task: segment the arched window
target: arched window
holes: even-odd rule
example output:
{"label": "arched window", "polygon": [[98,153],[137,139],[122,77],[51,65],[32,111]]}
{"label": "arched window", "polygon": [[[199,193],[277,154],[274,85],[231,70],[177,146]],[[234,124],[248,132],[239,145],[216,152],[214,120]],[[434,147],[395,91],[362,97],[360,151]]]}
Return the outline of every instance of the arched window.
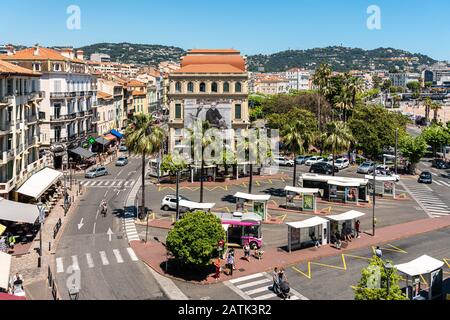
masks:
{"label": "arched window", "polygon": [[200,82],[200,92],[206,92],[206,84],[202,82],[201,84]]}
{"label": "arched window", "polygon": [[241,92],[242,90],[242,86],[240,82],[237,82],[235,85],[235,92]]}
{"label": "arched window", "polygon": [[188,93],[189,92],[194,92],[194,84],[191,82],[189,82],[187,86]]}
{"label": "arched window", "polygon": [[176,82],[175,87],[175,91],[177,92],[181,92],[181,83],[180,82]]}
{"label": "arched window", "polygon": [[228,92],[230,91],[230,87],[228,82],[225,82],[223,85],[223,92]]}
{"label": "arched window", "polygon": [[218,92],[218,86],[216,82],[213,82],[211,86],[211,91],[214,92]]}

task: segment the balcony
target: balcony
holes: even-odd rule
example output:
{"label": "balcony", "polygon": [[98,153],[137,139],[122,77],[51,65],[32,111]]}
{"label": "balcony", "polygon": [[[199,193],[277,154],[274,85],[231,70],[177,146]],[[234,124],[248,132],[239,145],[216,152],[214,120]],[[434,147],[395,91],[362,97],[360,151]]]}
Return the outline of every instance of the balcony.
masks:
{"label": "balcony", "polygon": [[38,118],[37,120],[37,114],[31,114],[33,115],[26,116],[25,119],[25,123],[28,125],[30,125],[36,122],[37,122]]}
{"label": "balcony", "polygon": [[9,161],[14,159],[14,154],[13,150],[8,150],[10,151],[4,151],[0,152],[0,164],[7,164],[8,162]]}
{"label": "balcony", "polygon": [[6,96],[0,97],[0,106],[8,106],[13,103],[13,101],[14,97],[11,95]]}
{"label": "balcony", "polygon": [[50,93],[50,99],[62,99],[74,97],[76,96],[76,93],[74,92],[52,92],[54,93]]}
{"label": "balcony", "polygon": [[12,178],[12,179],[6,182],[0,182],[0,191],[3,193],[7,193],[13,189],[14,185],[14,178]]}
{"label": "balcony", "polygon": [[28,96],[28,100],[31,101],[41,100],[45,98],[45,92],[43,91],[33,91],[35,92],[31,92]]}
{"label": "balcony", "polygon": [[64,115],[50,116],[50,121],[53,122],[60,122],[69,121],[74,119],[78,116],[77,115],[76,113],[71,113],[73,114]]}
{"label": "balcony", "polygon": [[8,122],[0,122],[0,135],[6,135],[10,133],[11,129],[11,124]]}
{"label": "balcony", "polygon": [[67,143],[68,141],[67,137],[56,137],[58,138],[54,138],[50,139],[50,144],[59,143]]}

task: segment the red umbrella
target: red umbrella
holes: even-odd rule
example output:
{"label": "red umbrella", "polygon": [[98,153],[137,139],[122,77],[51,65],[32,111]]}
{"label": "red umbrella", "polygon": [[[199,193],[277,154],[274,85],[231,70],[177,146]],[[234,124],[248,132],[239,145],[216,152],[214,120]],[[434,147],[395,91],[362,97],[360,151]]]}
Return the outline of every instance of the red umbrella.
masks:
{"label": "red umbrella", "polygon": [[0,293],[0,300],[26,300],[26,298],[25,297],[21,297],[5,293]]}

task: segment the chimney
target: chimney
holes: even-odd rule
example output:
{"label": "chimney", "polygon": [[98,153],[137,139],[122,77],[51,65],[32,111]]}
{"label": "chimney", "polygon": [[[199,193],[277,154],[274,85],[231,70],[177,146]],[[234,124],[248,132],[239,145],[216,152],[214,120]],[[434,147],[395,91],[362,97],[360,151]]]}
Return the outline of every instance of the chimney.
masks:
{"label": "chimney", "polygon": [[62,55],[67,58],[69,59],[73,59],[74,57],[74,53],[72,48],[62,48],[61,50],[60,48],[61,55]]}
{"label": "chimney", "polygon": [[33,51],[34,56],[38,56],[40,53],[40,48],[39,44],[35,44],[34,49],[34,53]]}
{"label": "chimney", "polygon": [[84,60],[84,51],[82,50],[77,50],[76,53],[76,58],[80,60]]}
{"label": "chimney", "polygon": [[10,56],[14,55],[15,54],[15,50],[13,45],[12,44],[8,44],[7,46],[6,44],[7,55]]}

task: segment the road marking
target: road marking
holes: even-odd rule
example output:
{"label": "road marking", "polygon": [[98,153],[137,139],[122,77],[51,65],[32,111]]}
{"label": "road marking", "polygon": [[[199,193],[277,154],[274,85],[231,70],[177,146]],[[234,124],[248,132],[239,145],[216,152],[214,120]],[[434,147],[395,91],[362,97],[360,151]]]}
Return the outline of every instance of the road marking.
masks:
{"label": "road marking", "polygon": [[248,283],[235,286],[239,289],[244,289],[246,288],[255,286],[266,283],[271,282],[271,280],[266,278],[266,279],[255,281]]}
{"label": "road marking", "polygon": [[92,256],[90,253],[86,253],[86,257],[87,263],[89,268],[93,268],[94,266],[94,264]]}
{"label": "road marking", "polygon": [[102,262],[103,265],[109,265],[109,261],[108,260],[105,252],[103,251],[98,252],[100,253],[100,255]]}
{"label": "road marking", "polygon": [[262,287],[248,291],[245,291],[246,294],[251,295],[258,293],[265,292],[267,291],[267,288],[265,287]]}
{"label": "road marking", "polygon": [[72,256],[72,266],[73,270],[80,270],[78,262],[78,259],[76,255]]}
{"label": "road marking", "polygon": [[62,258],[58,257],[60,258],[56,258],[56,261],[57,273],[61,273],[64,272],[63,262]]}
{"label": "road marking", "polygon": [[127,251],[132,261],[137,261],[139,260],[135,253],[133,249],[129,247],[128,249],[127,247]]}
{"label": "road marking", "polygon": [[229,282],[234,284],[240,282],[250,280],[255,278],[262,277],[263,275],[263,273],[257,273],[257,274],[246,276],[236,279],[229,280]]}
{"label": "road marking", "polygon": [[446,183],[448,182],[440,181],[441,183],[448,187],[450,187],[450,184]]}
{"label": "road marking", "polygon": [[434,183],[440,186],[441,186],[443,185],[436,180],[434,180]]}
{"label": "road marking", "polygon": [[115,256],[118,263],[122,263],[125,261],[122,258],[122,257],[119,250],[117,249],[113,249],[113,252]]}
{"label": "road marking", "polygon": [[261,296],[255,297],[254,300],[265,300],[275,297],[277,297],[277,295],[273,293],[268,293],[268,294]]}
{"label": "road marking", "polygon": [[96,222],[94,222],[93,230],[93,234],[95,234],[96,226]]}

